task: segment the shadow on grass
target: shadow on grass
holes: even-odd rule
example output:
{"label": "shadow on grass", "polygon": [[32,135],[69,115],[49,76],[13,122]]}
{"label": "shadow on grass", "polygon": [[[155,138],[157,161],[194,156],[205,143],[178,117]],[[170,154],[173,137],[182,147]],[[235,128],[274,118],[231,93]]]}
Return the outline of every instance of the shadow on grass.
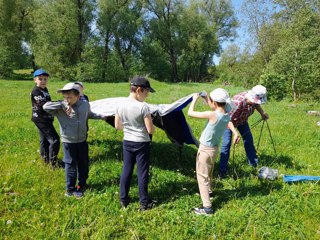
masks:
{"label": "shadow on grass", "polygon": [[259,157],[259,165],[262,166],[267,166],[271,167],[279,165],[283,165],[287,168],[293,168],[297,170],[301,170],[303,167],[300,165],[294,162],[292,158],[288,156],[282,155],[277,156],[264,154],[260,154]]}
{"label": "shadow on grass", "polygon": [[[175,170],[179,169],[180,173],[190,177],[190,176],[194,176],[195,164],[195,159],[197,150],[187,145],[180,147],[174,144],[170,143],[158,143],[152,142],[151,147],[150,155],[151,159],[151,166],[157,167],[166,170]],[[91,156],[90,161],[92,163],[104,161],[106,159],[116,159],[121,162],[123,158],[122,147],[122,141],[112,140],[100,140],[96,139],[88,141],[89,145],[94,145],[99,147],[103,150],[98,154]]]}
{"label": "shadow on grass", "polygon": [[122,141],[114,140],[103,140],[96,139],[88,141],[89,147],[89,153],[90,151],[90,145],[98,146],[102,151],[98,154],[92,155],[90,158],[90,162],[92,163],[105,161],[107,159],[116,159],[120,161],[122,161]]}
{"label": "shadow on grass", "polygon": [[[219,189],[214,191],[214,196],[216,196],[212,204],[213,210],[215,211],[221,208],[227,202],[231,200],[247,198],[259,207],[259,203],[255,202],[256,201],[252,198],[248,198],[251,196],[265,196],[269,195],[272,191],[276,190],[280,190],[282,188],[282,184],[278,181],[273,181],[261,180],[258,184],[249,186],[244,182],[240,183],[240,185],[236,187],[233,187],[236,189]],[[262,209],[265,211],[263,208]]]}
{"label": "shadow on grass", "polygon": [[[198,186],[196,181],[195,166],[195,160],[197,149],[194,147],[186,145],[181,148],[174,144],[168,143],[161,143],[153,142],[151,146],[151,157],[150,186],[155,180],[155,189],[150,190],[150,196],[154,198],[161,204],[175,200],[187,195],[198,193]],[[216,179],[219,167],[219,161],[215,163],[214,180],[215,187],[214,194],[216,197],[213,202],[214,211],[221,208],[225,203],[233,199],[244,198],[248,196],[267,195],[273,190],[277,190],[281,188],[281,183],[277,182],[268,182],[260,181],[260,184],[251,185],[241,180],[234,189],[229,190],[224,189],[222,181]],[[106,158],[111,159],[115,159],[122,162],[122,142],[115,140],[91,140],[89,144],[100,146],[104,149],[99,155],[96,155],[91,158],[91,163],[105,161]],[[236,179],[241,179],[250,178],[254,175],[257,176],[257,170],[248,166],[246,161],[241,162],[237,159],[229,164],[229,177]],[[194,179],[194,181],[169,181],[161,183],[152,169],[153,166],[165,170],[174,171]],[[271,156],[267,155],[260,155],[260,166],[267,165],[271,159],[275,162],[272,164],[284,164],[288,167],[296,167],[292,162],[291,158],[284,156],[279,157],[275,159]],[[110,186],[119,186],[120,178],[120,171],[119,176],[92,184],[89,187],[99,192]],[[137,187],[137,177],[135,173],[131,180],[131,187]],[[138,196],[131,195],[132,202],[139,201]],[[226,180],[229,184],[233,181]]]}

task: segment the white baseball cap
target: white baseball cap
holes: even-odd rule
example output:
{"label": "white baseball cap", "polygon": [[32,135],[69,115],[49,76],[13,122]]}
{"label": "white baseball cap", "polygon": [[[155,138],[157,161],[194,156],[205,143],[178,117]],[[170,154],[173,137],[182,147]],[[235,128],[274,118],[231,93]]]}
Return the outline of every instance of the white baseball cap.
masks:
{"label": "white baseball cap", "polygon": [[66,84],[62,89],[57,90],[58,93],[72,90],[76,90],[76,91],[80,92],[80,88],[79,85],[78,85],[74,83],[70,83]]}
{"label": "white baseball cap", "polygon": [[265,87],[261,85],[255,85],[251,90],[250,89],[246,95],[246,98],[250,101],[256,104],[262,104],[266,103],[267,99],[267,91]]}
{"label": "white baseball cap", "polygon": [[218,88],[210,92],[210,97],[213,101],[221,103],[226,103],[226,104],[225,108],[226,112],[230,112],[234,106],[234,105],[227,91],[221,88]]}

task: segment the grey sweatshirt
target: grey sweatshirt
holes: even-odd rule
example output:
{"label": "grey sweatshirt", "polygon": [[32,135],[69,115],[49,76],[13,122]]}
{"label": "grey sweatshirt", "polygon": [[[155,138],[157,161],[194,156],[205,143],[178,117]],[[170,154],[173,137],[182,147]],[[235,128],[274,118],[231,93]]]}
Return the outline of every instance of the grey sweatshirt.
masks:
{"label": "grey sweatshirt", "polygon": [[105,117],[103,116],[92,112],[90,108],[90,104],[86,101],[78,100],[75,104],[71,106],[72,110],[69,116],[65,111],[68,107],[67,103],[64,101],[48,102],[43,105],[43,109],[47,112],[57,117],[59,122],[60,128],[60,133],[62,142],[71,143],[77,143],[84,142],[87,137],[87,125],[86,123],[88,118],[93,119],[102,119]]}

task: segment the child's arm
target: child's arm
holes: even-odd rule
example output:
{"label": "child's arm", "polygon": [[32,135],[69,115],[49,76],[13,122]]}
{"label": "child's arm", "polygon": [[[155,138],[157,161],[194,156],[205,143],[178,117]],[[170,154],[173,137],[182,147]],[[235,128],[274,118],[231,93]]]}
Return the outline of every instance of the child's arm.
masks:
{"label": "child's arm", "polygon": [[90,108],[88,115],[88,118],[91,119],[99,119],[106,120],[107,118],[107,116],[106,116],[92,112]]}
{"label": "child's arm", "polygon": [[43,109],[47,112],[53,115],[56,115],[58,110],[60,109],[64,109],[64,106],[63,101],[53,101],[55,102],[50,101],[52,102],[47,102],[43,105]]}
{"label": "child's arm", "polygon": [[[196,118],[204,118],[208,119],[216,117],[215,116],[212,111],[208,111],[200,112],[194,110],[195,104],[198,98],[199,98],[199,94],[197,93],[196,92],[193,96],[193,99],[190,105],[188,112],[188,116]],[[213,121],[215,120],[213,119],[212,119]]]}
{"label": "child's arm", "polygon": [[115,116],[115,128],[118,130],[122,130],[123,128],[122,122],[120,117],[117,113]]}
{"label": "child's arm", "polygon": [[230,120],[227,126],[232,132],[234,135],[234,144],[237,144],[240,140],[241,139],[232,122]]}
{"label": "child's arm", "polygon": [[148,114],[144,119],[144,121],[146,128],[148,132],[148,134],[153,134],[155,130],[155,128],[152,121],[151,116],[151,114]]}

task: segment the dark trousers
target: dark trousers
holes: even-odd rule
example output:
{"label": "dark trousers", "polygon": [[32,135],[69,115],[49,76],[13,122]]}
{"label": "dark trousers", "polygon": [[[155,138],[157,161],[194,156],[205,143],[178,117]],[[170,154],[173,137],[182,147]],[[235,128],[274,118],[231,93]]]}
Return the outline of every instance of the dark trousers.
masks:
{"label": "dark trousers", "polygon": [[88,145],[86,141],[79,143],[63,143],[64,156],[63,160],[65,164],[66,184],[66,188],[71,191],[75,189],[77,177],[78,177],[78,184],[81,188],[85,187],[89,172],[89,162],[88,149]]}
{"label": "dark trousers", "polygon": [[134,142],[123,140],[123,157],[124,163],[120,180],[120,200],[124,202],[129,202],[129,194],[130,184],[134,168],[135,163],[137,163],[137,167],[138,183],[140,204],[143,205],[147,204],[149,202],[148,189],[149,176],[150,154],[150,142]]}
{"label": "dark trousers", "polygon": [[59,152],[60,147],[60,143],[59,136],[54,127],[52,122],[34,122],[38,129],[40,137],[40,153],[41,157],[45,160],[46,163],[50,163],[54,165],[57,161],[57,156]]}

